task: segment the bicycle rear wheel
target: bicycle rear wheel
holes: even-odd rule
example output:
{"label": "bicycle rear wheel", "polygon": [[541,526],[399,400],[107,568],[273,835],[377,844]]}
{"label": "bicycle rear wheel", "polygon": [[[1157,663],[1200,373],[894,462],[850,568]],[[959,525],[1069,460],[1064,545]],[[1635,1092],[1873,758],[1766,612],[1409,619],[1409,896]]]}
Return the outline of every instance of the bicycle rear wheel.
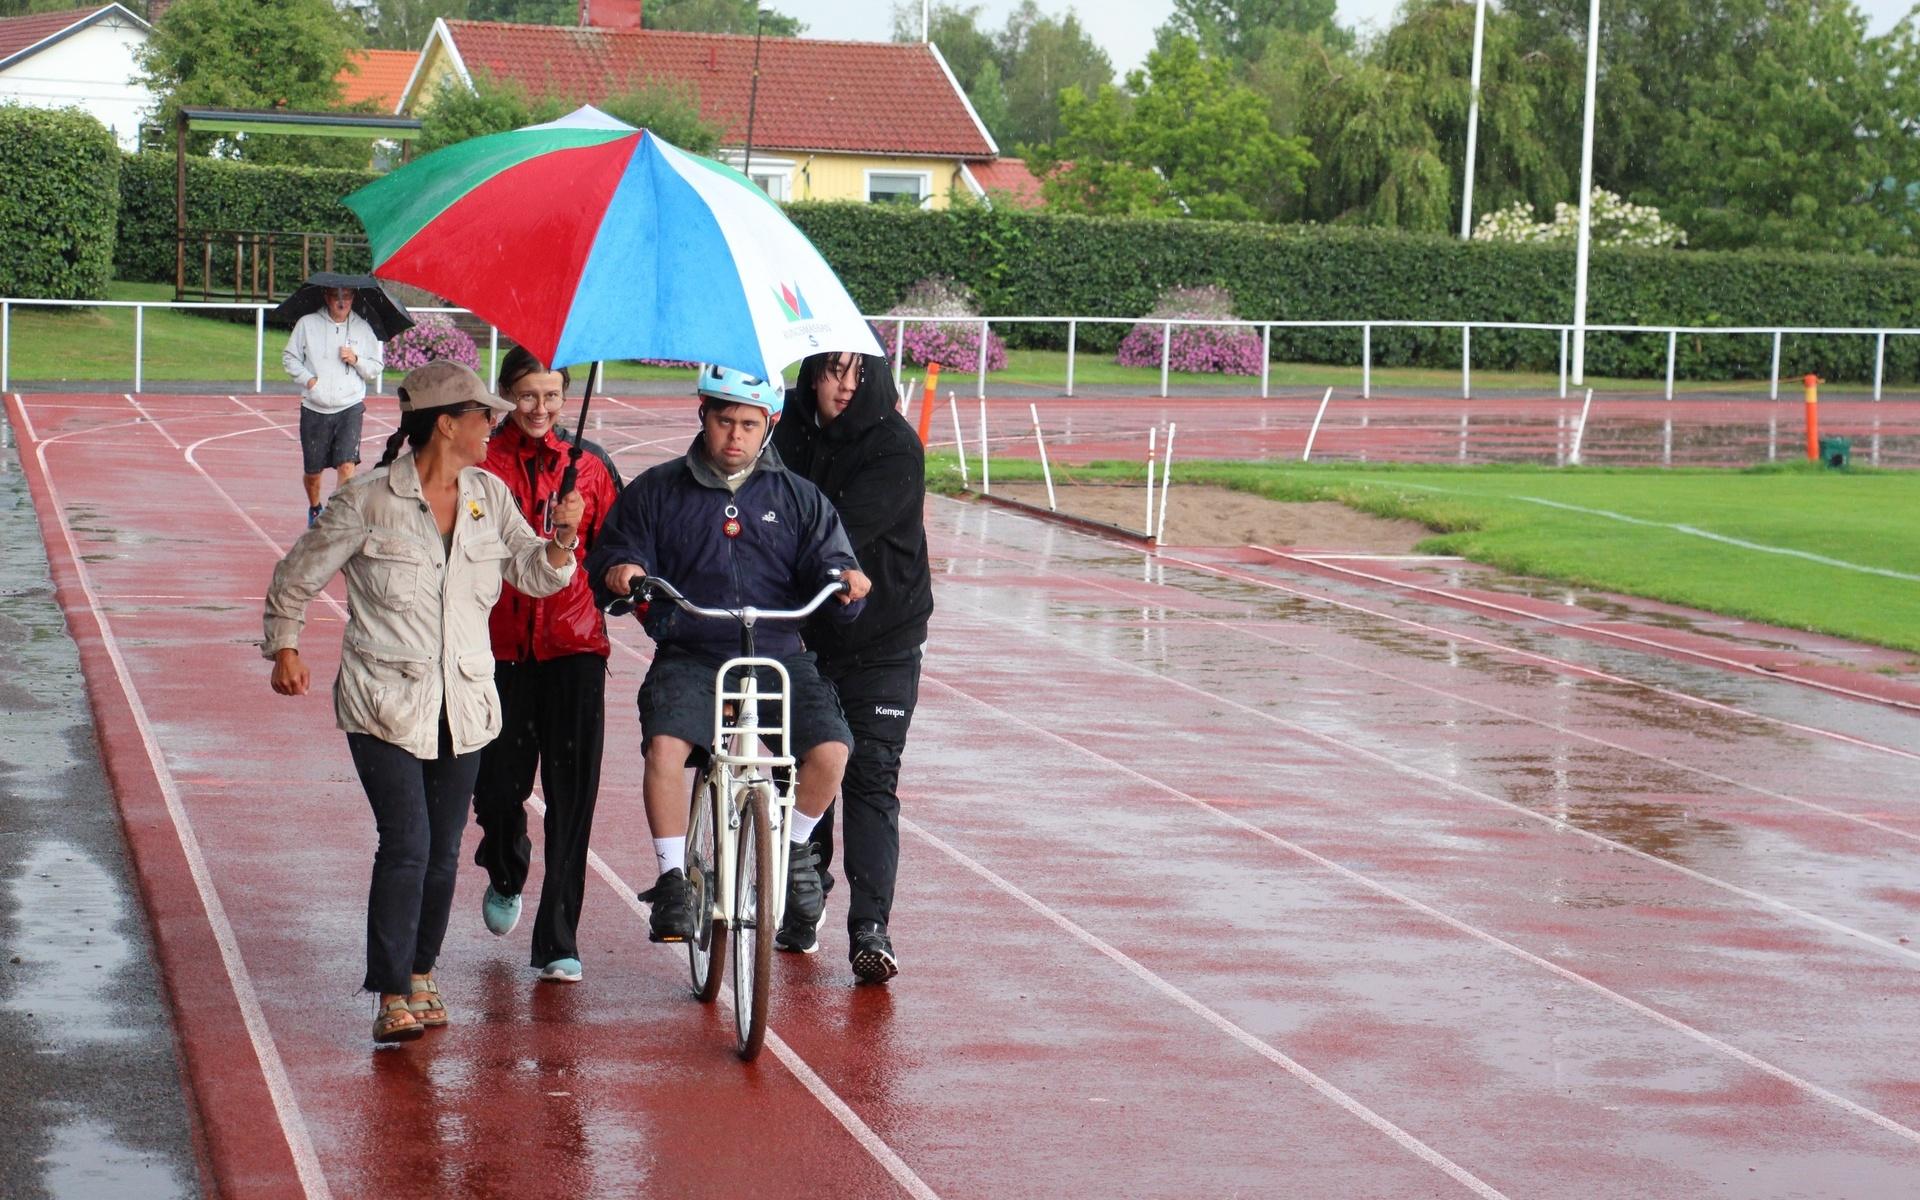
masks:
{"label": "bicycle rear wheel", "polygon": [[719,877],[716,808],[712,777],[704,770],[697,776],[691,797],[685,863],[695,920],[695,934],[687,941],[692,989],[702,1003],[712,1003],[719,994],[726,955],[727,925],[717,918]]}
{"label": "bicycle rear wheel", "polygon": [[738,835],[735,877],[735,949],[732,966],[738,1056],[749,1062],[758,1055],[764,1040],[767,1020],[774,931],[771,924],[773,910],[772,851],[766,798],[761,788],[752,788],[743,807]]}

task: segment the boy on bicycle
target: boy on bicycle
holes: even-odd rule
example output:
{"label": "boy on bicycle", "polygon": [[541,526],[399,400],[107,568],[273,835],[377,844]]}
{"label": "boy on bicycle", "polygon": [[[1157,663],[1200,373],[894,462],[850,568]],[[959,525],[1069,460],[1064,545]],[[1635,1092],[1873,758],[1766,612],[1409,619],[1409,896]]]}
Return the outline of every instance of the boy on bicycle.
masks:
{"label": "boy on bicycle", "polygon": [[[629,595],[635,580],[653,572],[673,583],[691,602],[709,607],[798,609],[840,571],[848,587],[836,612],[850,622],[869,588],[835,509],[811,482],[786,472],[768,438],[784,404],[781,385],[720,366],[706,366],[698,377],[701,430],[685,455],[645,471],[621,491],[586,565],[602,604]],[[711,744],[716,668],[738,652],[738,628],[730,623],[698,620],[664,603],[651,605],[642,622],[658,648],[638,697],[645,760],[644,803],[658,865],[659,879],[639,898],[651,901],[650,940],[683,943],[697,928],[684,866],[689,800],[684,771],[691,757]],[[796,627],[774,624],[756,628],[756,653],[783,663],[791,680],[789,748],[798,763],[785,905],[789,920],[819,925],[825,899],[810,835],[840,786],[853,740],[833,688],[821,676]]]}

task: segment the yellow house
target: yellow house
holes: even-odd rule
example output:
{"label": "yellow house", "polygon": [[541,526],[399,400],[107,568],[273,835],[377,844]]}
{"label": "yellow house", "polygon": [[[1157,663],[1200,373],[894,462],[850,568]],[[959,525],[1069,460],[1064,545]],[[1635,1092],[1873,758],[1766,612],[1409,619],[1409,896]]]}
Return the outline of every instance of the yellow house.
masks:
{"label": "yellow house", "polygon": [[723,129],[720,158],[744,167],[749,105],[753,107],[751,176],[776,200],[865,200],[945,208],[953,196],[986,196],[980,176],[1006,177],[1020,160],[1003,159],[935,45],[778,38],[760,39],[758,95],[752,94],[755,39],[748,36],[645,30],[636,25],[567,27],[437,20],[395,110],[419,116],[450,80],[471,88],[476,74],[515,83],[531,94],[593,104],[645,83],[678,83],[697,96],[703,118]]}

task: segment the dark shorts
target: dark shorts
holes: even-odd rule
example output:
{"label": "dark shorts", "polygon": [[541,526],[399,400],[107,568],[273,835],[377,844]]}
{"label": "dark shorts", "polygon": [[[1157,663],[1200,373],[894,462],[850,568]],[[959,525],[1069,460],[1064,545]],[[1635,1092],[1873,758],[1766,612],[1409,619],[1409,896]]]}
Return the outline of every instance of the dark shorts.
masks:
{"label": "dark shorts", "polygon": [[[657,734],[675,737],[693,744],[699,759],[712,742],[714,689],[717,665],[665,646],[657,652],[639,692],[638,706],[644,744]],[[820,676],[813,654],[803,653],[780,659],[787,671],[791,685],[790,712],[794,750],[774,749],[801,757],[817,745],[831,741],[852,747],[853,739],[833,685]],[[762,704],[762,722],[777,723],[779,716],[777,706]],[[771,683],[771,672],[762,670],[762,687]]]}
{"label": "dark shorts", "polygon": [[316,475],[345,463],[360,463],[360,444],[365,403],[357,403],[337,413],[320,413],[303,406],[300,410],[300,438],[302,449],[304,474]]}

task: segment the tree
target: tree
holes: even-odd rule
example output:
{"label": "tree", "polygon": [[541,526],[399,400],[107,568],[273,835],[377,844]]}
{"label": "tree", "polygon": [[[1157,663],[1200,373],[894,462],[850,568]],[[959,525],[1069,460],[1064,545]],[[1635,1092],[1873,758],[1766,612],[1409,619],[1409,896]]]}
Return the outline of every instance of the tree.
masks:
{"label": "tree", "polygon": [[[352,16],[326,0],[284,0],[269,6],[250,0],[179,0],[167,10],[138,54],[141,82],[160,97],[159,120],[169,127],[181,105],[327,111],[341,105],[337,78],[359,41],[360,29]],[[355,139],[263,135],[224,135],[194,139],[198,149],[255,162],[364,166],[369,154],[368,143]]]}
{"label": "tree", "polygon": [[1041,145],[1053,143],[1061,134],[1060,93],[1071,86],[1090,96],[1114,79],[1111,61],[1105,51],[1086,34],[1074,12],[1059,18],[1042,15],[1032,0],[1022,0],[995,41],[995,52],[1005,78],[1005,126],[993,128],[1003,147],[1013,144]]}
{"label": "tree", "polygon": [[[977,5],[967,6],[939,3],[931,7],[929,24],[930,40],[936,45],[956,80],[965,83],[979,78],[981,69],[989,61],[994,61],[1004,77],[1004,63],[998,60],[992,38],[978,27],[982,9]],[[904,43],[921,42],[920,11],[918,5],[896,4],[893,10],[893,41]]]}
{"label": "tree", "polygon": [[[578,107],[577,101],[556,95],[531,96],[513,81],[498,81],[483,71],[475,72],[472,89],[453,77],[444,81],[431,106],[424,112],[420,152],[429,152],[471,138],[556,119]],[[700,117],[697,100],[680,87],[642,82],[605,99],[596,106],[631,125],[649,130],[684,150],[703,155],[714,154],[723,131]]]}
{"label": "tree", "polygon": [[[754,0],[648,0],[642,9],[644,26],[650,29],[753,35],[756,31],[756,14],[759,10]],[[797,19],[767,8],[759,21],[757,31],[766,37],[797,37],[805,30],[805,25]]]}
{"label": "tree", "polygon": [[1108,84],[1090,99],[1074,87],[1061,95],[1063,134],[1055,146],[1034,156],[1050,204],[1071,211],[1110,213],[1167,213],[1215,219],[1277,219],[1287,201],[1302,190],[1302,175],[1316,164],[1303,139],[1282,137],[1271,129],[1262,97],[1233,80],[1230,66],[1222,60],[1203,58],[1193,40],[1178,37],[1149,55],[1146,70],[1129,73],[1124,93]]}
{"label": "tree", "polygon": [[985,125],[997,144],[1005,146],[1009,122],[1009,110],[1007,93],[1002,81],[999,66],[993,59],[984,63],[971,83],[964,89],[981,123]]}
{"label": "tree", "polygon": [[1336,50],[1348,51],[1355,45],[1352,33],[1335,23],[1336,0],[1174,0],[1174,10],[1167,22],[1156,30],[1157,45],[1164,47],[1177,37],[1195,40],[1205,56],[1225,58],[1243,66],[1262,58],[1272,37],[1278,33],[1321,34],[1325,43]]}
{"label": "tree", "polygon": [[436,19],[462,19],[468,16],[472,0],[367,0],[365,4],[358,5],[369,45],[385,49],[421,49]]}

